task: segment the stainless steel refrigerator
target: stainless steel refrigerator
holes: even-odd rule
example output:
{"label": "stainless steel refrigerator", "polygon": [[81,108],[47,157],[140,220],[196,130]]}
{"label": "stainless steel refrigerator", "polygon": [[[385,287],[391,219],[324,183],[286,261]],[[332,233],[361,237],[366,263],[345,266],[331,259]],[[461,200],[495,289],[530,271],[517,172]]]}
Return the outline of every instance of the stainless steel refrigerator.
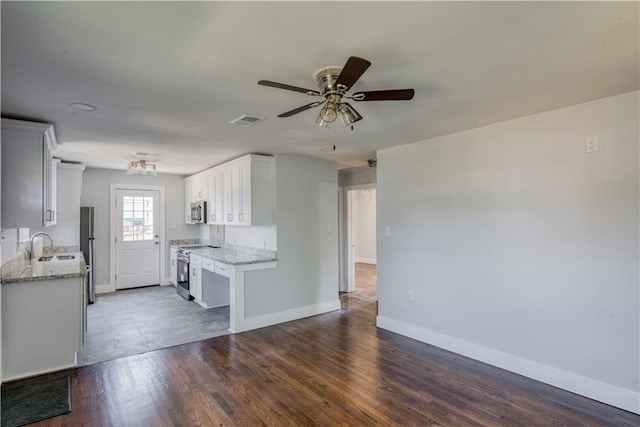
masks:
{"label": "stainless steel refrigerator", "polygon": [[95,289],[94,250],[94,207],[80,207],[80,250],[82,251],[87,267],[87,287],[88,303],[90,304],[95,301]]}

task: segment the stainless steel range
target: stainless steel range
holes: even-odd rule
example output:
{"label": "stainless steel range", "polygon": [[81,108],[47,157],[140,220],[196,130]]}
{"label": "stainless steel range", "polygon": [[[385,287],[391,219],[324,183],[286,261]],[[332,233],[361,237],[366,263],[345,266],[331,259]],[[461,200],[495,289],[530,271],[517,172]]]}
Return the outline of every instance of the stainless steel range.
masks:
{"label": "stainless steel range", "polygon": [[177,252],[177,293],[185,299],[188,300],[194,299],[190,294],[189,281],[189,256],[190,252],[186,249],[180,248]]}

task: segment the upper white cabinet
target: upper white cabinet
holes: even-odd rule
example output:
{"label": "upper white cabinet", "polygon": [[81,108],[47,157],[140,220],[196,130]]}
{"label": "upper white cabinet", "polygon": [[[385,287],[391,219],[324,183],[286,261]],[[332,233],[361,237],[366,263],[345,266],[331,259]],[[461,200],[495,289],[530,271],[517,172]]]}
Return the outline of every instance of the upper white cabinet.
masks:
{"label": "upper white cabinet", "polygon": [[232,170],[232,178],[234,179],[232,196],[233,200],[234,212],[233,224],[240,225],[273,225],[275,191],[274,164],[274,159],[270,157],[253,155],[249,155],[241,158],[228,165]]}
{"label": "upper white cabinet", "polygon": [[[272,225],[274,220],[275,181],[274,168],[274,160],[271,156],[257,155],[247,155],[185,179],[185,194],[187,220],[188,221],[191,201],[206,199],[207,203],[207,223],[221,225]],[[200,191],[206,191],[206,197],[195,197]]]}
{"label": "upper white cabinet", "polygon": [[2,119],[2,228],[15,228],[22,227],[37,228],[56,224],[57,217],[56,204],[56,182],[57,160],[53,159],[52,152],[57,146],[53,125],[48,124],[6,119]]}
{"label": "upper white cabinet", "polygon": [[185,178],[185,223],[192,223],[190,216],[191,203],[203,200],[207,200],[209,195],[208,192],[208,173],[207,171]]}
{"label": "upper white cabinet", "polygon": [[223,212],[222,208],[223,204],[223,175],[221,170],[216,168],[208,174],[208,195],[207,200],[208,204],[207,208],[208,216],[207,222],[211,224],[221,224],[223,220]]}
{"label": "upper white cabinet", "polygon": [[195,185],[195,181],[193,177],[189,177],[184,179],[185,189],[184,193],[185,203],[185,223],[189,224],[193,223],[191,220],[191,204],[194,200],[193,197],[193,193]]}

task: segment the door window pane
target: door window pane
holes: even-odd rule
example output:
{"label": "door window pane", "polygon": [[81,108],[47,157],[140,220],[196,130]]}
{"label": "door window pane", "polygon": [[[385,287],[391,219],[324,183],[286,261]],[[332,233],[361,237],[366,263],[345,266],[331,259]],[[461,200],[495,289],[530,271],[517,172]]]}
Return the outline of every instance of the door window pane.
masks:
{"label": "door window pane", "polygon": [[153,197],[127,196],[123,196],[122,235],[122,241],[136,241],[153,240]]}

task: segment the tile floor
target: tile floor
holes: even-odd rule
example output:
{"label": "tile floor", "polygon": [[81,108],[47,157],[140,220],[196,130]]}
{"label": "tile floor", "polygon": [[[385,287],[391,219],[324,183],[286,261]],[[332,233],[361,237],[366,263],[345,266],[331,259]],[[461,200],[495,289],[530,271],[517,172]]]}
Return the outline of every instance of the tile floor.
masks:
{"label": "tile floor", "polygon": [[87,365],[99,362],[196,341],[222,335],[229,334],[229,307],[204,309],[192,301],[187,301],[180,297],[173,286],[155,286],[151,287],[119,291],[109,294],[97,295],[96,302],[88,306],[87,311],[88,330],[85,339],[85,350],[79,358],[79,365]]}

